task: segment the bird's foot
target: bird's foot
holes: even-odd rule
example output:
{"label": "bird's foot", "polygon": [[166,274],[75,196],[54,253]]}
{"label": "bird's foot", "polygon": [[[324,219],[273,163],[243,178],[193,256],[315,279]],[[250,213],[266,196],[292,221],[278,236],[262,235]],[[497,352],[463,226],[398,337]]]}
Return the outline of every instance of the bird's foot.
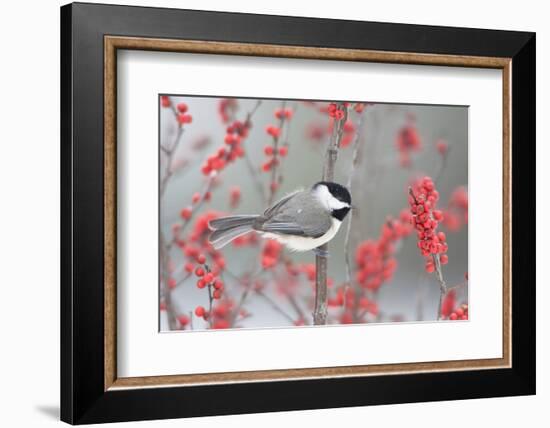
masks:
{"label": "bird's foot", "polygon": [[329,257],[329,252],[326,250],[318,247],[312,250],[316,256],[327,258]]}

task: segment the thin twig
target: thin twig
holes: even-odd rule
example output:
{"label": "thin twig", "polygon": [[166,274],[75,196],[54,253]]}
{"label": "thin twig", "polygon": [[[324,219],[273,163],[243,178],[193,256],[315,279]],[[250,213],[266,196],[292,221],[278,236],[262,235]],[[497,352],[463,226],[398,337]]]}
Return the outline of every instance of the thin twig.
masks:
{"label": "thin twig", "polygon": [[434,262],[436,274],[439,284],[440,290],[440,294],[438,308],[437,319],[438,321],[441,317],[442,302],[447,292],[447,287],[443,277],[440,260],[439,254],[432,254],[432,258]]}
{"label": "thin twig", "polygon": [[[212,328],[212,314],[213,300],[212,283],[208,283],[207,287],[208,289],[209,306],[208,313],[208,323],[210,328]],[[204,265],[206,273],[210,273],[211,272],[210,267],[206,264]]]}
{"label": "thin twig", "polygon": [[260,177],[249,156],[247,151],[245,149],[244,156],[245,163],[251,176],[253,182],[260,197],[263,205],[267,202],[263,184],[262,183]]}
{"label": "thin twig", "polygon": [[[349,176],[348,175],[347,187],[351,194],[352,192],[352,185],[355,173],[359,160],[359,151],[360,143],[363,137],[362,133],[364,129],[364,124],[363,120],[365,112],[363,111],[358,118],[357,131],[353,145],[352,159]],[[353,208],[348,215],[348,221],[345,236],[344,246],[346,270],[346,276],[344,292],[344,306],[346,308],[347,288],[352,285],[352,270],[350,256],[350,243],[351,229],[353,218]],[[356,294],[354,301],[356,306],[358,306],[359,296],[359,287],[355,286]],[[356,317],[357,311],[355,308],[352,316]],[[355,323],[358,319],[354,319]]]}
{"label": "thin twig", "polygon": [[[162,276],[161,287],[162,285],[162,295],[166,308],[170,330],[175,330],[178,328],[178,324],[171,298],[171,290],[168,283],[170,275],[168,266],[169,260],[169,252],[165,243],[166,241],[164,235],[160,229],[159,233],[160,245],[160,252]],[[177,112],[171,99],[170,100],[170,105],[175,118],[178,125],[178,129],[174,141],[168,150],[163,146],[160,147],[166,150],[165,151],[167,157],[165,170],[160,185],[160,198],[163,195],[168,181],[172,173],[171,169],[173,156],[176,151],[183,133],[183,125],[177,122]]]}
{"label": "thin twig", "polygon": [[[315,325],[325,325],[327,318],[327,271],[328,263],[327,256],[316,255],[316,286],[313,319]],[[342,119],[335,119],[332,134],[327,147],[323,169],[323,181],[334,181],[334,170],[343,133],[343,126],[347,119],[347,109],[341,101],[337,105],[337,109],[344,112]],[[320,252],[328,252],[328,245],[325,244],[319,247]]]}
{"label": "thin twig", "polygon": [[[250,158],[248,151],[244,150],[244,155],[245,163],[261,199],[264,203],[267,201],[262,182],[259,175]],[[251,111],[249,111],[245,120],[245,124],[250,123],[251,117],[255,113],[262,103],[262,100],[257,100],[256,104]]]}
{"label": "thin twig", "polygon": [[160,237],[161,264],[162,274],[162,279],[161,283],[162,289],[162,295],[165,305],[168,318],[169,328],[171,330],[177,330],[178,325],[171,297],[171,292],[170,288],[168,284],[169,276],[168,262],[169,258],[166,252],[164,241],[165,242],[164,234],[160,231],[159,233]]}

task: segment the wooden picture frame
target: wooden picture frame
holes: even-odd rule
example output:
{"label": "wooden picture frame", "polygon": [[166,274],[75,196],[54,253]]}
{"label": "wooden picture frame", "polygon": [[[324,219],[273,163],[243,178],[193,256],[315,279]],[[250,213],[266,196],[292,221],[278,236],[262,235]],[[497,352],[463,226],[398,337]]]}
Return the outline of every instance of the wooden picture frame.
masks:
{"label": "wooden picture frame", "polygon": [[[61,160],[62,218],[61,384],[62,420],[73,424],[242,413],[529,394],[535,393],[535,224],[534,220],[535,144],[535,35],[530,33],[240,14],[85,4],[74,4],[61,7],[61,78],[62,124]],[[116,53],[118,49],[393,63],[490,68],[503,70],[503,295],[503,358],[491,359],[202,374],[121,378],[116,373]],[[213,407],[204,397],[215,393],[217,405]]]}

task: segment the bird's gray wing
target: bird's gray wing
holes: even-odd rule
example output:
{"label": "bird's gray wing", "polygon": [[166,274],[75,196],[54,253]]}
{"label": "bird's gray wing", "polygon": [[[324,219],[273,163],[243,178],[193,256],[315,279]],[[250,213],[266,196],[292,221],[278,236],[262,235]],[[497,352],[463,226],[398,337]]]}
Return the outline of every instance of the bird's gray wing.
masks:
{"label": "bird's gray wing", "polygon": [[282,207],[292,198],[298,194],[302,190],[297,190],[285,196],[270,207],[265,210],[263,214],[264,218],[269,218],[275,213],[281,210]]}
{"label": "bird's gray wing", "polygon": [[317,200],[313,200],[306,195],[302,196],[298,195],[283,206],[270,218],[266,219],[260,229],[266,232],[270,232],[295,235],[314,238],[318,238],[328,231],[332,225],[332,219],[330,214],[318,204]]}

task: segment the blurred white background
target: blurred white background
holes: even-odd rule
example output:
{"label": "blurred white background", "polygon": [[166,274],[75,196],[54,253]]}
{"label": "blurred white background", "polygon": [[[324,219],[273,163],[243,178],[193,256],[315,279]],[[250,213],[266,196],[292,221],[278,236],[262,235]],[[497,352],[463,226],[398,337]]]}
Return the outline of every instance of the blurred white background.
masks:
{"label": "blurred white background", "polygon": [[[0,359],[0,378],[2,382],[2,424],[10,427],[23,426],[40,427],[58,425],[59,383],[59,87],[59,6],[64,3],[56,0],[29,1],[5,3],[0,20],[3,47],[1,87],[2,149],[0,164],[3,202],[0,214],[0,261],[2,352]],[[352,424],[361,426],[454,427],[487,423],[501,427],[518,427],[529,421],[539,427],[548,417],[545,407],[550,400],[550,370],[547,365],[550,336],[543,306],[550,297],[548,289],[544,287],[550,280],[548,267],[543,263],[549,254],[542,250],[550,236],[545,214],[550,208],[544,184],[550,181],[548,140],[550,136],[543,124],[550,113],[545,97],[549,95],[549,80],[543,78],[538,81],[538,157],[538,267],[537,337],[538,341],[538,396],[523,397],[310,411],[138,423],[139,426],[220,427],[334,426]],[[135,1],[126,0],[127,4],[379,21],[537,31],[537,76],[549,76],[550,31],[543,2],[528,0],[522,2],[465,0],[450,7],[436,0],[416,2],[397,0],[390,2],[298,2],[290,0],[267,2],[208,0],[157,0]]]}

